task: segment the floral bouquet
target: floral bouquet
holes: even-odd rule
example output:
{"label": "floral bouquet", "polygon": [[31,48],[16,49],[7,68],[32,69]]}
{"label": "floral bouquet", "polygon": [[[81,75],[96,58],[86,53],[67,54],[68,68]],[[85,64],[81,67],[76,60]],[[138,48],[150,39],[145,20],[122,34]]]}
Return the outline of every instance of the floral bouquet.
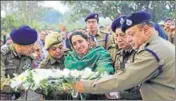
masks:
{"label": "floral bouquet", "polygon": [[72,70],[66,69],[62,70],[58,69],[39,69],[27,70],[19,75],[15,75],[15,76],[12,80],[11,78],[11,82],[10,86],[16,91],[24,90],[28,90],[29,89],[38,93],[40,93],[46,96],[53,92],[57,94],[69,93],[70,94],[74,97],[76,97],[78,93],[72,88],[72,84],[77,81],[84,80],[88,80],[97,79],[108,75],[108,73],[106,72],[93,72],[91,69],[87,68],[81,71],[77,70]]}

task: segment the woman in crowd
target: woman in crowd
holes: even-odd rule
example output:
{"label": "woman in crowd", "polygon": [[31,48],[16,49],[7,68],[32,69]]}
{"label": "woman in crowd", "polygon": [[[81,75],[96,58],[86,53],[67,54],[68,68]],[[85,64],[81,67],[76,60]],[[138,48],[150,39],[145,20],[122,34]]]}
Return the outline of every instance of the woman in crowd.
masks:
{"label": "woman in crowd", "polygon": [[[63,70],[64,68],[64,60],[66,52],[66,49],[64,48],[63,39],[62,41],[62,36],[61,34],[56,32],[53,32],[48,35],[47,36],[45,40],[45,49],[47,50],[48,54],[44,60],[40,63],[39,68],[46,69],[59,69]],[[58,96],[57,92],[50,92],[50,94],[43,99],[50,100],[67,100],[72,99],[71,96],[72,95],[66,94],[59,94]]]}
{"label": "woman in crowd", "polygon": [[[112,61],[110,57],[110,54],[101,46],[95,46],[95,45],[90,39],[90,38],[86,32],[82,30],[81,30],[74,31],[69,38],[71,46],[72,46],[73,51],[70,51],[65,59],[65,67],[69,69],[73,69],[82,70],[86,68],[90,68],[92,71],[107,72],[110,74],[112,74],[114,73],[114,69],[112,65]],[[89,100],[93,99],[95,100],[106,99],[104,94],[95,95],[89,94],[82,94],[84,99]]]}

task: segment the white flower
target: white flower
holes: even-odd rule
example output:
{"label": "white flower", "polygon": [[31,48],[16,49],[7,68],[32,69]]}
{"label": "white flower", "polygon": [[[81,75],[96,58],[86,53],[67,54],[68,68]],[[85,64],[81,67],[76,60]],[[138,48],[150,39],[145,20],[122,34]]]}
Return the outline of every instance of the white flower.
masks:
{"label": "white flower", "polygon": [[93,73],[93,71],[88,67],[84,69],[83,72],[85,73],[82,73],[81,79],[88,79]]}
{"label": "white flower", "polygon": [[70,73],[71,76],[75,78],[78,78],[80,76],[81,72],[81,71],[76,70],[72,70]]}
{"label": "white flower", "polygon": [[10,87],[14,89],[15,88],[21,87],[19,86],[23,83],[19,81],[15,81],[11,80],[10,86],[12,86]]}
{"label": "white flower", "polygon": [[69,77],[70,71],[70,70],[65,68],[63,71],[64,78],[65,77]]}
{"label": "white flower", "polygon": [[28,70],[24,72],[19,75],[15,75],[15,77],[11,79],[11,84],[9,85],[13,88],[17,88],[21,86],[23,82],[25,82],[27,79],[28,74],[29,76]]}

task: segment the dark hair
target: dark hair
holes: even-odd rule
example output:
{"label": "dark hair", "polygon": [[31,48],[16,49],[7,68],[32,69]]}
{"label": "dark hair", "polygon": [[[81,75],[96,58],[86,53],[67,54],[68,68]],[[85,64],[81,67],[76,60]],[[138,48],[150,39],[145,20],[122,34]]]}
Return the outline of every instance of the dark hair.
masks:
{"label": "dark hair", "polygon": [[77,31],[73,31],[70,36],[69,39],[70,44],[72,45],[72,37],[75,35],[79,35],[83,38],[88,41],[89,39],[89,37],[87,33],[83,30],[75,30]]}
{"label": "dark hair", "polygon": [[171,18],[167,18],[163,20],[165,21],[163,22],[167,22],[169,20],[173,21],[172,20]]}

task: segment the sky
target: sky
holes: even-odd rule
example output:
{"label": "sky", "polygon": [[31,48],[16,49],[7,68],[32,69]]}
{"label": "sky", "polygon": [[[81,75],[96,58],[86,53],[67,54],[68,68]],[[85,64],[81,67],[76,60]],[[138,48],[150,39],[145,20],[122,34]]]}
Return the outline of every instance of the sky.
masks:
{"label": "sky", "polygon": [[57,10],[61,12],[62,13],[64,13],[70,9],[65,5],[61,4],[60,1],[44,1],[44,4],[43,2],[42,6],[47,7],[52,7]]}
{"label": "sky", "polygon": [[1,10],[1,17],[4,17],[5,16],[5,12]]}
{"label": "sky", "polygon": [[[43,1],[45,2],[41,5],[44,7],[53,7],[55,9],[59,11],[63,14],[68,11],[69,11],[69,8],[65,5],[61,4],[60,1]],[[5,12],[1,10],[1,17],[5,17]]]}

